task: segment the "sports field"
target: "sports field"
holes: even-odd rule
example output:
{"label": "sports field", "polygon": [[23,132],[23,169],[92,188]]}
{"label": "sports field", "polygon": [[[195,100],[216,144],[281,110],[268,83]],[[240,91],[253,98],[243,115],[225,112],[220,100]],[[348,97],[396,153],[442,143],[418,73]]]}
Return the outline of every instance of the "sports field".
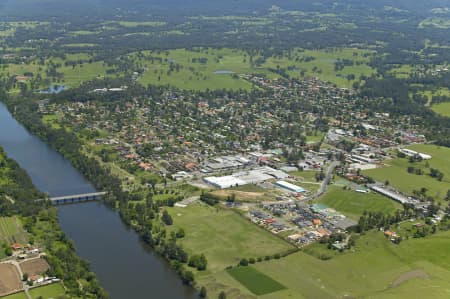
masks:
{"label": "sports field", "polygon": [[392,214],[397,210],[402,210],[402,206],[392,200],[377,193],[372,192],[368,193],[361,193],[354,191],[344,190],[340,187],[332,186],[328,190],[324,196],[320,198],[319,202],[333,208],[347,216],[357,221],[364,211],[371,212],[381,212],[385,214]]}
{"label": "sports field", "polygon": [[[392,160],[386,161],[386,167],[364,171],[364,174],[368,175],[381,182],[388,180],[391,185],[408,194],[412,194],[413,190],[418,190],[424,187],[428,189],[427,194],[432,196],[441,201],[445,198],[447,192],[450,188],[450,149],[448,148],[431,145],[415,145],[407,148],[433,156],[431,160],[424,161],[417,163],[409,163],[408,159],[404,158],[397,158]],[[429,169],[425,167],[428,162],[430,168],[434,168],[439,170],[445,174],[442,182],[428,175]],[[425,173],[424,175],[411,174],[407,172],[407,167],[410,166],[423,169]]]}
{"label": "sports field", "polygon": [[229,274],[238,281],[255,295],[263,295],[275,292],[286,288],[283,285],[257,270],[250,266],[245,267],[236,267],[229,270],[228,271]]}

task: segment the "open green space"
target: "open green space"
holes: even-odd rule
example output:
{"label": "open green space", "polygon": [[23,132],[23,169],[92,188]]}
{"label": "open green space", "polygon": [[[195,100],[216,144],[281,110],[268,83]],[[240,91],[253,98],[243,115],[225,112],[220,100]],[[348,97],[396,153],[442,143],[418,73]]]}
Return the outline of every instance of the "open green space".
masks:
{"label": "open green space", "polygon": [[59,119],[57,115],[53,114],[48,114],[50,115],[43,115],[42,118],[42,122],[45,124],[49,125],[53,128],[58,129],[62,127],[57,123],[58,119]]}
{"label": "open green space", "polygon": [[[433,145],[420,144],[407,147],[413,150],[423,153],[431,155],[433,159],[420,162],[412,163],[406,158],[396,158],[385,162],[386,167],[364,171],[364,174],[373,177],[376,181],[385,182],[386,180],[394,187],[405,193],[412,194],[414,190],[418,190],[424,187],[428,190],[427,194],[434,197],[438,200],[443,200],[450,188],[450,149]],[[429,168],[434,168],[444,173],[443,181],[439,181],[429,175]],[[407,166],[412,166],[416,168],[421,168],[426,173],[423,175],[411,174],[407,172]]]}
{"label": "open green space", "polygon": [[[303,252],[295,253],[285,258],[255,264],[254,267],[271,278],[282,283],[287,289],[263,296],[266,299],[303,298],[339,298],[343,297],[366,298],[429,298],[430,294],[435,298],[447,298],[450,293],[450,258],[446,253],[446,247],[450,246],[450,232],[441,233],[422,239],[411,239],[403,242],[399,245],[395,245],[385,239],[382,233],[373,231],[357,239],[355,251],[335,256],[331,259],[324,261]],[[418,277],[417,272],[423,274]]]}
{"label": "open green space", "polygon": [[27,299],[27,297],[24,292],[21,292],[17,293],[10,295],[2,297],[0,297],[0,298],[5,299]]}
{"label": "open green space", "polygon": [[53,284],[33,289],[29,292],[32,298],[35,299],[41,298],[44,299],[58,298],[61,296],[65,295],[65,292],[63,287],[61,284],[57,283],[58,284]]}
{"label": "open green space", "polygon": [[391,73],[396,76],[394,77],[401,78],[407,78],[413,73],[414,69],[414,67],[410,65],[402,65],[400,66],[395,68],[391,70]]}
{"label": "open green space", "polygon": [[85,63],[78,65],[74,67],[70,66],[63,66],[60,68],[58,68],[58,72],[63,73],[64,84],[65,84],[71,87],[75,87],[81,84],[82,82],[94,79],[99,77],[103,77],[107,76],[107,70],[111,68],[106,66],[103,62],[95,62],[91,63]]}
{"label": "open green space", "polygon": [[275,292],[286,288],[283,285],[261,272],[250,266],[245,267],[236,267],[229,270],[228,271],[229,274],[243,285],[249,290],[253,293],[257,295],[263,295]]}
{"label": "open green space", "polygon": [[236,190],[246,192],[262,192],[263,194],[267,190],[254,184],[248,184],[246,185],[245,185],[229,188],[229,190]]}
{"label": "open green space", "polygon": [[[422,90],[418,92],[419,94],[428,98],[427,106],[431,104],[432,102],[432,98],[435,97],[450,97],[450,89],[446,88],[436,88],[438,89],[430,90]],[[434,110],[436,109],[433,107],[436,105],[433,105],[432,108],[436,113],[442,114],[439,109]],[[423,87],[423,85],[418,85],[418,87]]]}
{"label": "open green space", "polygon": [[366,193],[361,193],[351,190],[343,190],[341,187],[331,186],[325,195],[320,198],[319,202],[331,207],[351,218],[357,221],[364,211],[371,212],[381,212],[384,214],[392,214],[397,210],[403,210],[401,205],[386,197],[374,192]]}
{"label": "open green space", "polygon": [[[286,55],[264,59],[258,55],[252,56],[248,53],[240,50],[230,49],[221,49],[201,48],[197,50],[190,50],[180,49],[164,51],[145,51],[140,54],[130,54],[136,64],[147,70],[139,81],[144,84],[170,85],[185,89],[201,90],[210,89],[251,89],[253,85],[238,75],[249,74],[262,74],[272,78],[279,78],[278,69],[284,69],[289,76],[295,78],[309,77],[314,76],[342,87],[351,87],[354,81],[358,81],[361,75],[369,76],[374,72],[367,64],[372,53],[366,50],[352,49],[330,50],[314,51],[297,49]],[[345,67],[341,70],[335,70],[335,63],[339,58],[353,61],[353,65]],[[315,136],[309,136],[309,141],[315,142],[324,137],[320,134]],[[347,75],[355,75],[355,79],[347,79]]]}
{"label": "open green space", "polygon": [[298,171],[290,172],[289,174],[298,178],[303,181],[312,182],[316,182],[316,178],[315,177],[318,172],[317,171],[313,171],[307,170],[309,171],[303,170],[305,171]]}
{"label": "open green space", "polygon": [[0,217],[0,241],[1,241],[7,244],[16,243],[14,242],[21,243],[27,243],[26,233],[22,229],[20,220],[16,217]]}
{"label": "open green space", "polygon": [[214,272],[225,269],[228,266],[238,264],[242,258],[256,258],[283,252],[293,248],[290,244],[253,224],[248,220],[232,211],[216,207],[210,207],[199,203],[190,205],[186,208],[169,208],[168,210],[173,219],[174,225],[169,229],[183,228],[186,233],[186,237],[181,240],[181,243],[188,253],[205,254],[208,261],[208,271]]}
{"label": "open green space", "polygon": [[[358,81],[360,75],[369,76],[375,72],[371,67],[367,65],[372,52],[365,50],[348,48],[342,49],[314,50],[304,50],[298,49],[291,54],[291,60],[286,56],[281,58],[277,57],[270,58],[261,66],[269,68],[292,68],[287,72],[291,77],[300,78],[303,70],[305,77],[317,77],[324,81],[330,82],[342,87],[351,87],[355,81]],[[344,60],[344,59],[353,61],[353,66],[346,66],[341,70],[335,70],[335,62],[339,59]],[[301,58],[309,57],[314,59],[310,61],[296,61],[296,57]],[[347,75],[354,75],[356,79],[347,79]]]}
{"label": "open green space", "polygon": [[448,117],[450,117],[450,102],[443,102],[445,103],[441,103],[433,105],[432,106],[432,110],[434,111],[438,114]]}

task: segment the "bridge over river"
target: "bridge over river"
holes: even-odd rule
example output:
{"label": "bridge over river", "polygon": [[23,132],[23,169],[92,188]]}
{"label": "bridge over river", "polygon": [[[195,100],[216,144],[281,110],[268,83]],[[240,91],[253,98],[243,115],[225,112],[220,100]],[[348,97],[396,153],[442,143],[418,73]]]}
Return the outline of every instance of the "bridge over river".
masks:
{"label": "bridge over river", "polygon": [[54,197],[49,198],[50,201],[55,205],[66,204],[82,202],[93,201],[99,200],[102,197],[108,193],[106,192],[96,192],[92,193],[78,194],[64,196]]}

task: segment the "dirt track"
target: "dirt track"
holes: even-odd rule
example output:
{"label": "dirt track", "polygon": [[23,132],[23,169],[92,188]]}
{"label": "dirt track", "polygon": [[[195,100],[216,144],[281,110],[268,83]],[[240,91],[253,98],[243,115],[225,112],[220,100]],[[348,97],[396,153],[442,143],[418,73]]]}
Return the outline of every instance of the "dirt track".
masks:
{"label": "dirt track", "polygon": [[425,279],[430,277],[429,276],[424,270],[422,270],[418,269],[420,270],[415,270],[407,272],[401,275],[392,283],[392,287],[396,287],[399,285],[412,279],[419,278]]}

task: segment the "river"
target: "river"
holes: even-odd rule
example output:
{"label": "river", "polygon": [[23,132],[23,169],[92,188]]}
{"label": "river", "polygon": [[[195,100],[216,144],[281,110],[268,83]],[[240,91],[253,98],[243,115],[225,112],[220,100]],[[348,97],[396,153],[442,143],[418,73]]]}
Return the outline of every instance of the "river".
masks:
{"label": "river", "polygon": [[[90,262],[92,271],[96,273],[101,284],[108,292],[112,299],[133,299],[137,298],[174,299],[192,299],[197,297],[193,289],[183,286],[177,275],[167,264],[164,260],[157,256],[144,244],[140,240],[137,234],[125,226],[121,221],[118,213],[97,202],[60,206],[58,215],[62,229],[75,244],[79,255]],[[0,103],[0,144],[11,158],[15,159],[29,174],[37,188],[54,196],[95,192],[94,187],[61,156],[38,138],[29,133],[24,127],[15,120],[4,105]]]}

